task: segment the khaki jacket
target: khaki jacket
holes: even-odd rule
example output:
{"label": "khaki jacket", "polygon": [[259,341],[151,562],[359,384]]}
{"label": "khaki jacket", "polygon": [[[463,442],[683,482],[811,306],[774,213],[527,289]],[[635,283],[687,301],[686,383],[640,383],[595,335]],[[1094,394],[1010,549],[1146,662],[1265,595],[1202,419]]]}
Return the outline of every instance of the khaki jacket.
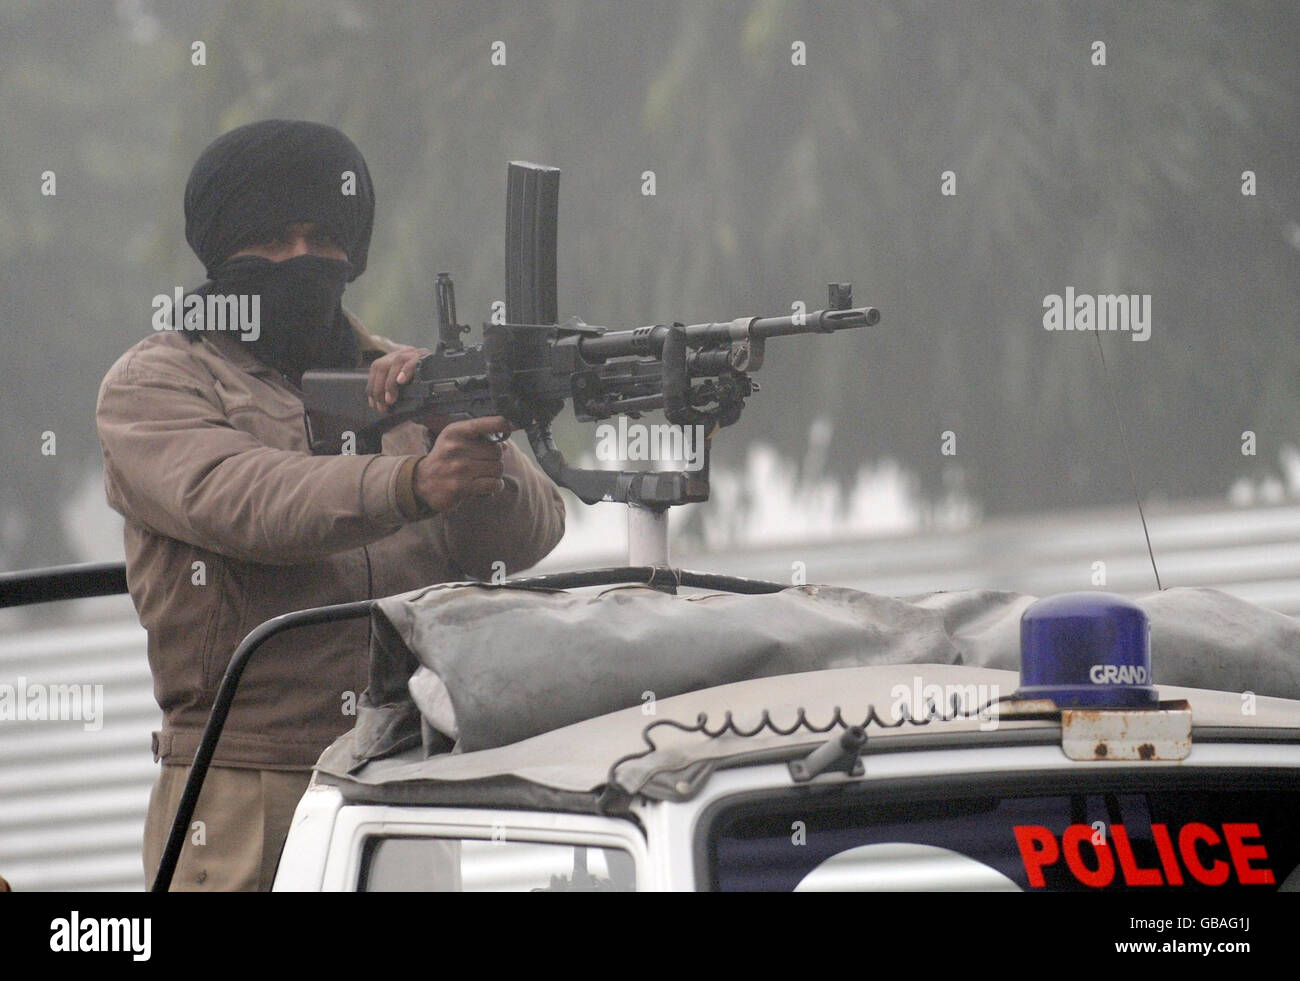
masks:
{"label": "khaki jacket", "polygon": [[[97,428],[104,457],[107,503],[124,516],[127,585],[148,637],[148,654],[164,728],[154,735],[154,758],[173,764],[190,763],[226,665],[239,641],[259,623],[287,611],[390,595],[432,583],[490,577],[498,560],[509,574],[533,565],[552,550],[564,533],[565,507],[554,485],[515,445],[506,444],[504,491],[463,505],[450,514],[422,518],[410,491],[411,468],[425,449],[425,427],[407,422],[385,434],[382,455],[310,456],[300,393],[279,372],[258,362],[234,335],[206,334],[196,343],[175,332],[157,332],[132,347],[109,370],[98,393]],[[368,624],[364,620],[289,630],[264,644],[245,671],[214,758],[217,764],[293,770],[311,766],[326,745],[352,726],[357,698],[366,683]],[[387,351],[397,346],[352,322],[363,351]]]}

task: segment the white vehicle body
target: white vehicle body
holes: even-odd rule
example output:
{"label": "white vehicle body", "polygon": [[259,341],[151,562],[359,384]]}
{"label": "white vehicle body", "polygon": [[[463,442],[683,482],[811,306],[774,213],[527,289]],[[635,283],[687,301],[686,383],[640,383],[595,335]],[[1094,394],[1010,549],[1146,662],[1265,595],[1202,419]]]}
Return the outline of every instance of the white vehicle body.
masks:
{"label": "white vehicle body", "polygon": [[[1066,723],[1061,717],[1004,717],[993,727],[968,717],[888,728],[869,724],[860,776],[836,769],[796,781],[789,764],[825,744],[830,733],[764,731],[749,736],[673,731],[672,745],[646,752],[645,727],[657,719],[692,723],[702,712],[715,721],[736,701],[771,705],[774,723],[787,729],[798,705],[813,725],[839,708],[889,704],[891,690],[922,673],[929,682],[1015,690],[1014,672],[944,665],[911,665],[812,672],[743,682],[662,700],[653,719],[634,707],[498,749],[420,762],[410,753],[367,787],[318,773],[295,815],[276,879],[275,890],[350,891],[373,889],[533,889],[576,882],[575,862],[606,886],[641,891],[689,891],[716,888],[707,842],[711,818],[741,803],[757,813],[796,814],[801,800],[832,808],[850,803],[870,823],[873,804],[899,806],[899,801],[985,796],[1106,795],[1110,788],[1143,788],[1190,802],[1233,783],[1300,789],[1300,702],[1260,697],[1245,714],[1240,694],[1162,687],[1162,711],[1129,714],[1083,713]],[[803,875],[798,889],[1018,889],[1020,884],[953,847],[919,843],[903,832],[897,840],[841,851]],[[616,779],[633,789],[615,814],[583,813],[583,806],[519,807],[519,795],[506,790],[493,807],[490,788],[507,777],[570,793],[587,782],[592,801],[614,771]],[[1236,851],[1209,838],[1191,846],[1203,869],[1229,866],[1229,876],[1263,874],[1262,844],[1248,838]],[[1108,758],[1072,759],[1062,741],[1067,729],[1092,740],[1094,728],[1112,747]],[[592,762],[552,774],[538,762],[568,746]],[[821,831],[782,819],[780,830],[795,851]],[[1287,865],[1269,869],[1277,887],[1300,888],[1300,872]],[[1179,700],[1190,706],[1191,741],[1179,740],[1176,731]],[[395,780],[410,803],[378,800]],[[389,862],[378,859],[389,841],[405,842]],[[1152,875],[1151,861],[1115,873]],[[615,761],[641,746],[642,756],[614,769]],[[611,866],[609,849],[621,854],[621,878]],[[1126,739],[1142,749],[1123,760]],[[420,803],[421,787],[440,803]]]}

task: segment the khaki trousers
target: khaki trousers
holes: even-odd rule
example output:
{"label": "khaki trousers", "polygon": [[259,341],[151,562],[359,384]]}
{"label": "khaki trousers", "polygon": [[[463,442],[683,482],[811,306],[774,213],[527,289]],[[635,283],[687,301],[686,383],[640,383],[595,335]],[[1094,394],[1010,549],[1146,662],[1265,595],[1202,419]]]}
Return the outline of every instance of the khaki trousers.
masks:
{"label": "khaki trousers", "polygon": [[[310,780],[311,771],[264,770],[213,766],[208,771],[171,885],[173,891],[269,891],[294,811]],[[151,888],[190,767],[164,764],[151,793],[145,828],[143,853],[146,888]]]}

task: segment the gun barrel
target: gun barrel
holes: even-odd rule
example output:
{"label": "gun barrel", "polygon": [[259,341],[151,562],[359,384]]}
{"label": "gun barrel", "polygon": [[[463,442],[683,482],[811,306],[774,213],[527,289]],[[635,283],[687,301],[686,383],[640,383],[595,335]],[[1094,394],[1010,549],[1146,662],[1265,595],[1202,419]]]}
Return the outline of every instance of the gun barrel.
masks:
{"label": "gun barrel", "polygon": [[[840,330],[871,326],[879,321],[881,313],[874,307],[820,310],[808,314],[769,318],[743,318],[733,321],[685,326],[687,348],[698,349],[720,346],[747,339],[762,340],[771,337],[815,333],[829,333]],[[602,334],[582,338],[578,344],[583,357],[594,362],[625,356],[661,357],[665,327],[644,327],[633,330],[608,331]]]}
{"label": "gun barrel", "polygon": [[864,307],[838,310],[823,310],[808,314],[771,318],[759,318],[749,325],[750,337],[763,338],[808,333],[828,333],[844,329],[872,326],[879,322],[880,314],[875,307]]}

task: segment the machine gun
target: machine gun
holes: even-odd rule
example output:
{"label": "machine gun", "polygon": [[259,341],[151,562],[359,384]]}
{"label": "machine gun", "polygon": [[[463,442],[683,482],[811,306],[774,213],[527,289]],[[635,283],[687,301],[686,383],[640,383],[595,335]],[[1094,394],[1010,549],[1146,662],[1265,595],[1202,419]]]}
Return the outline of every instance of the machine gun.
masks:
{"label": "machine gun", "polygon": [[[438,346],[414,365],[413,376],[386,413],[370,408],[366,395],[366,371],[308,371],[302,381],[311,449],[315,454],[380,453],[383,432],[402,421],[433,415],[468,418],[502,415],[525,430],[540,467],[560,486],[570,489],[582,502],[619,501],[649,513],[653,525],[669,506],[708,500],[708,438],[704,439],[704,462],[700,470],[677,472],[585,470],[569,466],[551,438],[551,423],[570,399],[579,422],[663,410],[670,425],[703,427],[708,435],[739,420],[746,398],[759,388],[749,375],[762,366],[768,337],[823,333],[874,325],[881,315],[874,307],[853,308],[850,284],[831,283],[827,309],[773,318],[752,317],[717,323],[654,325],[622,331],[584,324],[575,317],[562,325],[556,319],[555,258],[559,169],[517,162],[509,165],[506,250],[507,314],[518,322],[483,324],[483,344],[466,347],[460,337],[470,329],[456,321],[454,286],[447,272],[437,276]],[[655,527],[650,545],[638,549],[636,532],[630,530],[630,551],[657,565],[667,565],[666,528]]]}

